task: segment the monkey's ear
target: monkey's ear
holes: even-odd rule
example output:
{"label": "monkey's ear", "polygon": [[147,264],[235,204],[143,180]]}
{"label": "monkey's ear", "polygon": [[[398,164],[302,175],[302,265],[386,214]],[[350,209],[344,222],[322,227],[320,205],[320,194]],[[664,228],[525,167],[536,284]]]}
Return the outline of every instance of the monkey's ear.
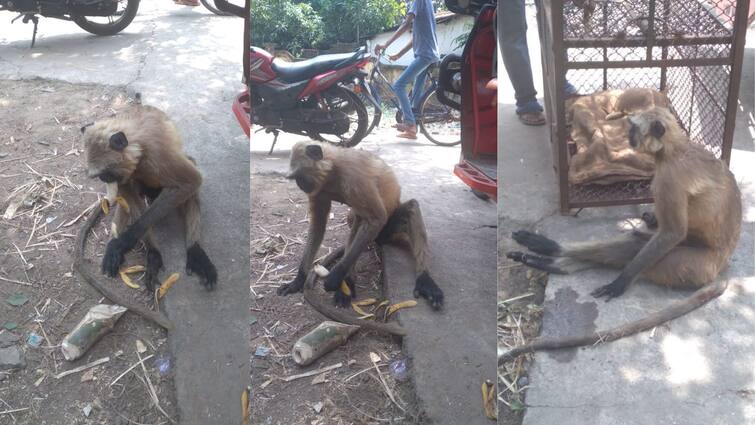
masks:
{"label": "monkey's ear", "polygon": [[117,132],[112,135],[109,140],[109,144],[112,150],[121,151],[128,145],[128,140],[123,132]]}
{"label": "monkey's ear", "polygon": [[311,159],[316,160],[322,160],[323,158],[323,152],[321,146],[312,144],[314,145],[310,145],[306,146],[305,151],[306,155]]}
{"label": "monkey's ear", "polygon": [[665,127],[660,121],[656,120],[651,123],[650,128],[650,135],[657,139],[661,138],[665,133]]}

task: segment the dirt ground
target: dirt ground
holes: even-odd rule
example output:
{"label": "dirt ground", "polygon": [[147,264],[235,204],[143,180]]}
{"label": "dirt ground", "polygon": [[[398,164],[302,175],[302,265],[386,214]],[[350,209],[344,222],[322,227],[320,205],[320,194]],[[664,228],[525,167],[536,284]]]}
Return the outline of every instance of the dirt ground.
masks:
{"label": "dirt ground", "polygon": [[[78,85],[38,79],[25,81],[0,81],[0,189],[0,349],[5,339],[19,339],[8,344],[19,348],[24,352],[26,365],[23,369],[0,370],[0,424],[162,424],[174,422],[176,415],[172,377],[168,369],[162,377],[155,365],[170,362],[164,330],[128,312],[116,323],[114,330],[99,341],[79,361],[67,362],[60,352],[60,342],[94,304],[105,301],[72,271],[75,235],[87,215],[81,214],[105,192],[104,183],[86,178],[79,130],[82,125],[121,109],[129,102],[121,88],[92,85]],[[108,239],[109,217],[96,228],[90,240],[86,255],[92,268],[99,268],[101,254]],[[151,298],[142,290],[130,289],[118,280],[101,278],[104,283],[112,285],[137,302],[152,306]],[[57,374],[105,358],[110,359],[101,365],[57,379]],[[25,198],[11,218],[3,218],[6,208],[21,198]],[[151,381],[164,414],[154,407],[148,388]],[[127,256],[126,265],[143,264],[142,252]],[[147,374],[138,365],[137,340],[147,349],[141,354]],[[29,343],[40,336],[41,343],[37,348]],[[112,383],[133,365],[137,366]],[[172,271],[163,270],[164,277]]]}
{"label": "dirt ground", "polygon": [[[533,339],[539,334],[542,318],[542,306],[548,273],[536,271],[510,261],[504,261],[499,268],[498,315],[498,335],[499,345],[504,349],[522,344]],[[498,425],[521,425],[525,410],[525,396],[528,383],[527,370],[531,361],[531,355],[523,355],[514,361],[500,366],[498,370],[499,410]],[[499,259],[504,257],[499,254]]]}
{"label": "dirt ground", "polygon": [[[252,175],[251,242],[251,276],[252,304],[251,308],[252,392],[252,424],[362,424],[393,423],[422,424],[422,415],[418,410],[410,381],[398,381],[389,371],[389,363],[402,358],[400,340],[373,332],[361,330],[351,337],[346,344],[327,354],[308,367],[298,367],[289,355],[295,341],[324,320],[298,293],[284,297],[276,295],[276,288],[294,278],[305,243],[307,227],[307,198],[293,183],[277,173]],[[356,298],[381,297],[381,273],[380,260],[374,248],[361,256],[355,268]],[[325,255],[343,244],[348,237],[347,207],[334,203],[320,255]],[[285,382],[279,379],[337,364],[344,365],[325,373]],[[370,352],[380,355],[379,371],[400,407],[392,402],[370,359]],[[322,296],[330,298],[331,294],[323,291]]]}

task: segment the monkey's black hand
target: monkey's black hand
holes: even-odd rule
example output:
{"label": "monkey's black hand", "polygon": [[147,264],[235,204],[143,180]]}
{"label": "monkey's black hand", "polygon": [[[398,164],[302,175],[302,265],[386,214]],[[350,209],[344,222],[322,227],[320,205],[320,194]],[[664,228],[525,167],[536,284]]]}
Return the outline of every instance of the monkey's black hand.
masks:
{"label": "monkey's black hand", "polygon": [[200,283],[208,290],[212,290],[216,286],[217,280],[217,272],[215,267],[205,252],[197,242],[187,250],[186,271],[189,276],[195,273],[200,277]]}
{"label": "monkey's black hand", "polygon": [[345,293],[340,286],[335,290],[333,299],[334,303],[337,307],[347,307],[351,304],[351,300],[356,297],[355,285],[352,279],[346,276],[343,280],[346,282],[350,292],[349,294]]}
{"label": "monkey's black hand", "polygon": [[120,236],[109,241],[102,261],[101,268],[102,273],[110,277],[115,277],[118,273],[119,269],[123,262],[125,253],[134,246],[128,244],[128,241],[124,241]]}
{"label": "monkey's black hand", "polygon": [[649,229],[656,229],[658,226],[657,218],[653,212],[644,212],[641,216],[641,218],[646,224]]}
{"label": "monkey's black hand", "polygon": [[417,278],[414,290],[414,297],[417,298],[421,296],[429,301],[433,309],[438,310],[443,306],[444,295],[442,291],[425,270]]}
{"label": "monkey's black hand", "polygon": [[157,281],[159,286],[158,274],[163,265],[162,258],[160,252],[156,249],[148,247],[147,252],[145,280],[146,289],[151,293],[155,291],[156,283]]}
{"label": "monkey's black hand", "polygon": [[325,290],[330,292],[338,290],[340,288],[341,282],[345,280],[347,275],[346,271],[337,265],[336,264],[329,272],[327,276],[324,281],[324,286]]}
{"label": "monkey's black hand", "polygon": [[623,294],[626,289],[628,285],[627,281],[620,276],[611,283],[607,285],[598,288],[590,294],[596,298],[597,298],[606,296],[606,302]]}
{"label": "monkey's black hand", "polygon": [[277,291],[277,295],[284,296],[294,293],[301,292],[306,279],[306,276],[302,270],[302,268],[300,268],[295,279],[291,282],[287,284],[280,286]]}

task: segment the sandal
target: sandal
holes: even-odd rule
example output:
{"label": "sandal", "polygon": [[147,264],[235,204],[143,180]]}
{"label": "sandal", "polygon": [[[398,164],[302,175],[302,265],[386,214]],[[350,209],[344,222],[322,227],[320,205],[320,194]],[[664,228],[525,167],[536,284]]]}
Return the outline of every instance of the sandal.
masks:
{"label": "sandal", "polygon": [[200,4],[198,0],[173,0],[175,4],[179,5],[195,7],[195,6],[199,6]]}
{"label": "sandal", "polygon": [[529,112],[525,113],[518,114],[518,118],[523,124],[531,126],[538,126],[545,125],[546,121],[545,117],[542,112]]}
{"label": "sandal", "polygon": [[402,138],[413,140],[417,140],[417,134],[416,130],[409,130],[408,128],[401,132],[397,135],[397,137]]}

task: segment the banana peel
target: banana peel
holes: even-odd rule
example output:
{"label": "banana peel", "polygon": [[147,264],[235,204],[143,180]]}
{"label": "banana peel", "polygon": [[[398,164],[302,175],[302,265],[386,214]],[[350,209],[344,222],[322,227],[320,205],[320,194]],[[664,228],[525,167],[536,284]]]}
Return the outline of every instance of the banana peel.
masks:
{"label": "banana peel", "polygon": [[351,290],[348,285],[345,281],[342,281],[340,287],[341,291],[346,295],[350,297],[352,293]]}
{"label": "banana peel", "polygon": [[496,392],[495,385],[489,380],[485,380],[482,384],[481,388],[483,404],[484,413],[487,418],[493,420],[497,420],[496,403]]}
{"label": "banana peel", "polygon": [[119,273],[122,281],[129,287],[135,289],[139,289],[141,285],[134,283],[128,275],[125,270],[121,270]]}
{"label": "banana peel", "polygon": [[130,208],[128,204],[124,198],[119,196],[115,198],[115,200],[118,205],[123,208],[126,212],[130,212]]}
{"label": "banana peel", "polygon": [[130,266],[123,269],[122,272],[129,274],[134,273],[143,272],[146,270],[145,266],[141,265],[133,265],[135,266]]}
{"label": "banana peel", "polygon": [[245,388],[242,392],[241,398],[242,418],[242,425],[249,425],[250,418],[249,405],[249,389]]}
{"label": "banana peel", "polygon": [[369,298],[354,302],[351,304],[356,305],[361,307],[364,306],[369,306],[374,304],[378,301],[374,298]]}
{"label": "banana peel", "polygon": [[387,308],[386,313],[386,318],[388,317],[395,312],[401,309],[413,307],[417,305],[417,301],[415,300],[407,300],[392,305]]}
{"label": "banana peel", "polygon": [[373,318],[376,316],[372,313],[368,313],[361,308],[359,303],[355,302],[351,304],[354,311],[360,315],[359,318],[363,320]]}
{"label": "banana peel", "polygon": [[162,283],[158,290],[158,299],[161,299],[168,291],[173,285],[180,277],[180,273],[173,273]]}
{"label": "banana peel", "polygon": [[108,215],[110,211],[110,209],[108,201],[106,198],[104,198],[100,200],[100,206],[102,210],[105,215]]}

